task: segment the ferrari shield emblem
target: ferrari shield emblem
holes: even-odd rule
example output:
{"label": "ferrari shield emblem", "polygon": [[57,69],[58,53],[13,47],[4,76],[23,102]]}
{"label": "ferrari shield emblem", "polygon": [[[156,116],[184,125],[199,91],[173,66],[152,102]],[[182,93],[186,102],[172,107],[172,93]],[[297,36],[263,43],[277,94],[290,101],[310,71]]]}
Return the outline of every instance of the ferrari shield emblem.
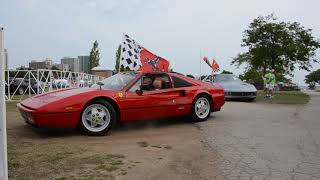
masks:
{"label": "ferrari shield emblem", "polygon": [[121,92],[119,92],[118,95],[118,97],[122,98],[123,97],[123,93]]}

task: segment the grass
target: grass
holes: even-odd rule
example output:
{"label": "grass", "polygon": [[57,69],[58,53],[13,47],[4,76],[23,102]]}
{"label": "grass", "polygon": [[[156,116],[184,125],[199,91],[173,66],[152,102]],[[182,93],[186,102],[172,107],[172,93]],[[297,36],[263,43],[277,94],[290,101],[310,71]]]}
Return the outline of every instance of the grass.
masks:
{"label": "grass", "polygon": [[32,93],[30,97],[29,96],[29,94],[24,94],[26,95],[10,95],[11,100],[14,101],[18,102],[26,99],[31,97],[36,96],[33,94]]}
{"label": "grass", "polygon": [[17,102],[13,101],[8,101],[10,102],[6,102],[6,110],[9,112],[15,112],[16,110],[16,108]]}
{"label": "grass", "polygon": [[310,99],[309,95],[299,91],[285,91],[275,92],[273,98],[265,98],[265,93],[262,91],[258,91],[257,94],[256,102],[268,103],[275,104],[304,104],[308,103]]}
{"label": "grass", "polygon": [[65,146],[57,144],[52,144],[46,143],[42,144],[25,143],[21,144],[12,144],[8,146],[9,178],[12,179],[51,179],[54,177],[61,180],[66,179],[113,179],[115,174],[125,175],[127,171],[122,168],[128,166],[130,166],[134,163],[127,162],[124,155],[118,154],[109,154],[102,152],[93,152],[78,146]]}

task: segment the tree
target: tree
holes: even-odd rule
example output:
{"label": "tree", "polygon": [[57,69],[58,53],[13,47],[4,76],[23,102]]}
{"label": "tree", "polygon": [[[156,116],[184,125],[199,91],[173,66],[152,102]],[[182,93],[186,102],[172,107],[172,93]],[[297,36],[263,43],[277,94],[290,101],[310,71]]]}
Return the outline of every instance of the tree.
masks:
{"label": "tree", "polygon": [[99,66],[100,55],[98,45],[97,39],[93,44],[93,46],[90,52],[89,67],[89,71],[91,74],[91,69],[95,67]]}
{"label": "tree", "polygon": [[254,69],[248,69],[244,74],[240,75],[239,76],[240,79],[244,81],[248,82],[255,85],[257,89],[262,89],[264,84],[263,76],[262,72],[260,72]]}
{"label": "tree", "polygon": [[309,86],[310,89],[314,89],[316,83],[320,83],[320,69],[317,70],[312,72],[305,76],[305,81]]}
{"label": "tree", "polygon": [[118,73],[120,69],[119,70],[120,62],[121,49],[121,45],[119,45],[117,50],[116,53],[116,57],[115,72],[117,72]]}
{"label": "tree", "polygon": [[54,70],[58,70],[60,69],[56,66],[54,65],[49,69]]}
{"label": "tree", "polygon": [[[124,68],[124,66],[122,65],[120,66],[120,61],[121,51],[121,45],[119,45],[117,50],[116,53],[116,58],[115,71],[118,72],[120,70],[120,73],[121,72],[126,71],[130,71],[130,68],[128,67]],[[120,67],[120,68],[119,70],[119,65]]]}
{"label": "tree", "polygon": [[246,66],[246,71],[256,70],[263,75],[266,73],[267,69],[274,69],[277,79],[286,75],[292,76],[292,73],[295,69],[295,67],[309,71],[312,67],[311,62],[320,62],[316,58],[316,50],[320,48],[320,44],[312,35],[312,30],[304,27],[297,22],[279,22],[275,16],[272,14],[265,17],[260,16],[252,21],[248,29],[244,31],[244,33],[241,46],[249,48],[247,52],[241,53],[233,59],[232,64],[239,66],[245,64]]}
{"label": "tree", "polygon": [[232,72],[225,70],[224,70],[220,73],[223,74],[234,74]]}

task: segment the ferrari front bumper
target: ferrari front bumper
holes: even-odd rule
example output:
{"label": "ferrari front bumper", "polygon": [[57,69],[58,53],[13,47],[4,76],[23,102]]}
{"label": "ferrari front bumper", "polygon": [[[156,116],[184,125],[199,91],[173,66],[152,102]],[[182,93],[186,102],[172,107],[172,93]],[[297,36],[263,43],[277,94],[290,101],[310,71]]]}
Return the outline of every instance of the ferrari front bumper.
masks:
{"label": "ferrari front bumper", "polygon": [[232,92],[228,91],[228,93],[226,90],[225,95],[226,99],[252,99],[256,98],[256,92]]}
{"label": "ferrari front bumper", "polygon": [[17,106],[21,115],[23,119],[26,123],[36,127],[68,127],[73,128],[77,126],[79,121],[81,112],[70,112],[58,113],[52,112],[42,113],[38,113],[36,109],[32,109],[22,105],[21,103],[18,103]]}

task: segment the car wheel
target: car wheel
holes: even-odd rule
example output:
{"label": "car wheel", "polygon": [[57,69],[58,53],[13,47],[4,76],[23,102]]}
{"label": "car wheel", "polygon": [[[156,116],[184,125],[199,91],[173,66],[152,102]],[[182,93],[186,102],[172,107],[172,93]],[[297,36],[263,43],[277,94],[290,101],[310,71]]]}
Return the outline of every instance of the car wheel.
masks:
{"label": "car wheel", "polygon": [[201,95],[197,97],[193,103],[192,110],[192,116],[193,120],[198,121],[203,121],[207,120],[210,116],[211,112],[211,101],[208,96],[204,95]]}
{"label": "car wheel", "polygon": [[19,95],[23,95],[25,91],[24,88],[20,87],[18,90]]}
{"label": "car wheel", "polygon": [[105,134],[112,129],[116,121],[116,112],[114,108],[109,102],[102,100],[97,100],[85,107],[83,111],[81,116],[81,120],[79,124],[80,128],[84,132],[89,135],[94,135],[96,136]]}

